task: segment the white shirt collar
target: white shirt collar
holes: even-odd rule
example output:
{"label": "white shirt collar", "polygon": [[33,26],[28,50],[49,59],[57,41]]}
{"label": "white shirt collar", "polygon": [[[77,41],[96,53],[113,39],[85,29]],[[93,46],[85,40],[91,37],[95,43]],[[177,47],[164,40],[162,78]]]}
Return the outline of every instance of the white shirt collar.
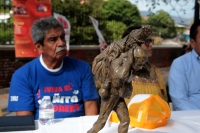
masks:
{"label": "white shirt collar", "polygon": [[40,58],[40,62],[43,67],[47,70],[51,72],[57,72],[61,70],[63,66],[63,60],[59,68],[53,69],[49,69],[44,62],[42,56],[42,55],[41,53],[39,60]]}

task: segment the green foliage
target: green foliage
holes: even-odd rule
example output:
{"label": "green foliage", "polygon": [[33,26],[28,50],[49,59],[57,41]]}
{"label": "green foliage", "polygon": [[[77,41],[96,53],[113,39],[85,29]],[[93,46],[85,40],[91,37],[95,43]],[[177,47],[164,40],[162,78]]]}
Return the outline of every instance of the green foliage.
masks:
{"label": "green foliage", "polygon": [[117,21],[113,20],[111,21],[107,21],[106,28],[109,32],[110,31],[111,34],[110,35],[106,34],[104,34],[108,37],[106,39],[110,41],[108,42],[111,42],[115,40],[120,40],[125,29],[126,29],[126,25],[124,23]]}
{"label": "green foliage", "polygon": [[[174,10],[181,19],[181,17],[179,13],[179,12],[183,12],[181,13],[186,14],[186,10],[183,8],[183,4],[185,6],[190,2],[192,1],[190,0],[140,0],[141,1],[146,1],[147,4],[146,5],[147,8],[149,12],[150,12],[158,6],[162,4],[169,5],[170,8],[171,6],[171,10]],[[132,1],[134,3],[138,4],[139,0],[133,0],[129,0]]]}
{"label": "green foliage", "polygon": [[11,44],[11,41],[13,41],[13,36],[14,32],[13,34],[13,28],[12,24],[6,23],[0,23],[0,44],[4,44],[2,45],[7,44]]}
{"label": "green foliage", "polygon": [[176,27],[176,29],[177,35],[178,33],[183,34],[184,30],[184,28],[182,28]]}
{"label": "green foliage", "polygon": [[12,13],[11,15],[10,12],[10,10],[12,10],[11,2],[8,0],[0,0],[0,12],[1,14],[5,14],[7,15],[10,14],[10,16],[10,18],[6,21],[5,22],[1,21],[0,24],[0,43],[1,45],[8,44],[13,44],[14,35],[13,30],[13,18]]}
{"label": "green foliage", "polygon": [[0,5],[4,5],[5,0],[0,0]]}
{"label": "green foliage", "polygon": [[104,0],[85,0],[84,4],[80,4],[80,0],[66,0],[62,2],[61,2],[57,0],[53,0],[52,2],[52,6],[53,12],[55,12],[64,15],[69,21],[71,25],[70,43],[71,45],[84,44],[84,45],[91,44],[97,44],[98,46],[98,37],[93,26],[91,21],[88,16],[90,16],[94,17],[99,23],[99,29],[102,33],[105,39],[108,44],[114,40],[118,40],[121,39],[121,36],[126,27],[137,24],[137,25],[141,23],[141,18],[140,13],[136,6],[125,0],[110,0],[105,2]]}
{"label": "green foliage", "polygon": [[[66,0],[63,2],[62,2],[58,0],[53,0],[52,2],[52,6],[53,12],[55,12],[64,15],[69,21],[71,25],[70,43],[71,45],[86,44],[84,45],[90,44],[96,42],[94,43],[98,44],[98,38],[95,31],[91,21],[89,18],[90,15],[94,17],[98,20],[99,17],[96,17],[101,15],[99,11],[100,8],[103,1],[101,0],[93,0],[87,1],[83,4],[80,4],[80,0]],[[102,24],[103,23],[98,24],[101,26]]]}
{"label": "green foliage", "polygon": [[162,10],[157,11],[154,15],[153,13],[149,15],[148,22],[146,22],[150,25],[152,25],[152,27],[154,34],[158,36],[159,35],[161,35],[161,37],[166,38],[171,38],[176,36],[176,32],[174,20],[171,18],[169,14]]}
{"label": "green foliage", "polygon": [[108,0],[108,1],[103,3],[102,12],[106,14],[107,16],[107,20],[113,20],[117,21],[122,22],[127,26],[134,25],[140,25],[141,23],[141,18],[140,13],[137,7],[129,2],[130,1],[124,0]]}

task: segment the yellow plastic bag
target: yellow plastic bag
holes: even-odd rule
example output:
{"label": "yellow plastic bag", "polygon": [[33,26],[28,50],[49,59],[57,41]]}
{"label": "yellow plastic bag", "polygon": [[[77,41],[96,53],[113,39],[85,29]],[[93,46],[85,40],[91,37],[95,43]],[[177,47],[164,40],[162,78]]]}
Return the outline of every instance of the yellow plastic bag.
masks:
{"label": "yellow plastic bag", "polygon": [[[128,108],[130,120],[130,124],[132,127],[136,127],[149,129],[153,129],[158,127],[165,126],[167,122],[171,115],[171,111],[169,105],[163,99],[156,95],[150,94],[150,96],[146,99],[139,102],[134,102],[129,105]],[[115,122],[119,122],[119,121],[115,112],[114,112],[111,114],[110,121]]]}

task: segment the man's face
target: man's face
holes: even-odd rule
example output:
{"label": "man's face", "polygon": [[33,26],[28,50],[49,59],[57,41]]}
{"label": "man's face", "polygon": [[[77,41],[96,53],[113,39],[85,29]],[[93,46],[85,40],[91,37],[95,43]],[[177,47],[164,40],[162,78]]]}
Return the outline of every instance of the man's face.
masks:
{"label": "man's face", "polygon": [[152,55],[152,51],[153,39],[149,37],[150,38],[147,38],[145,43],[140,46],[148,52],[148,57],[151,57]]}
{"label": "man's face", "polygon": [[65,34],[64,34],[62,29],[59,27],[51,29],[46,33],[43,43],[44,43],[44,46],[40,45],[39,48],[39,52],[42,53],[43,57],[46,59],[54,60],[57,59],[55,60],[63,59],[66,55],[66,45]]}
{"label": "man's face", "polygon": [[197,30],[198,32],[196,36],[196,40],[190,39],[190,42],[193,49],[194,47],[194,49],[199,56],[200,54],[200,27],[199,25]]}

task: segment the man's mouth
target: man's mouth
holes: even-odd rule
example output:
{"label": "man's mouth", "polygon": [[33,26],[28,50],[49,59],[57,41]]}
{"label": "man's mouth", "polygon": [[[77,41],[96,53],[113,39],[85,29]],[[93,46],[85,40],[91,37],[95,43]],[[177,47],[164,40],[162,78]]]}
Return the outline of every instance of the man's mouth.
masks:
{"label": "man's mouth", "polygon": [[62,47],[57,47],[57,48],[55,52],[56,54],[61,51],[66,50],[66,46]]}

